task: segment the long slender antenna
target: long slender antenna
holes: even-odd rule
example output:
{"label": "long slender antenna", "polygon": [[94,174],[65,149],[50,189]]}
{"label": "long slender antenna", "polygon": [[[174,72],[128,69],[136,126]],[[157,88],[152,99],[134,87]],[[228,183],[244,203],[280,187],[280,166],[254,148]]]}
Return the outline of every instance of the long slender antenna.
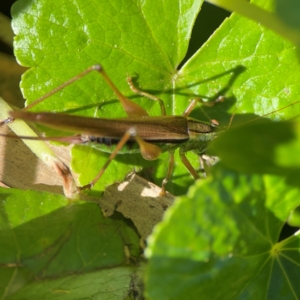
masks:
{"label": "long slender antenna", "polygon": [[[300,100],[297,101],[282,107],[274,111],[270,112],[258,117],[244,122],[244,123],[237,125],[231,127],[231,128],[234,127],[243,125],[249,123],[253,122],[260,119],[268,116],[285,109],[289,107],[291,107],[299,103],[300,103]],[[228,127],[228,129],[233,120],[233,118],[236,113],[236,110],[232,115],[230,119],[230,121]]]}

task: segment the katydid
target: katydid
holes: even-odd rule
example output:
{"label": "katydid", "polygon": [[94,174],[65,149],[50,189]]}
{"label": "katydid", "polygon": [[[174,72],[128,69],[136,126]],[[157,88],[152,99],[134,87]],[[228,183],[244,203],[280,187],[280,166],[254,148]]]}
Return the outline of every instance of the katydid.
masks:
{"label": "katydid", "polygon": [[[139,146],[135,150],[140,152],[144,159],[149,160],[154,160],[158,158],[162,152],[169,151],[170,155],[170,159],[168,171],[166,177],[162,183],[161,195],[165,194],[165,187],[172,174],[174,163],[174,152],[178,147],[180,157],[183,163],[194,178],[198,180],[199,176],[197,172],[185,156],[186,151],[193,151],[200,155],[204,154],[208,142],[216,137],[216,133],[215,129],[218,125],[217,121],[213,120],[209,123],[190,118],[189,115],[198,102],[210,106],[217,102],[223,101],[223,96],[213,102],[205,103],[201,98],[197,97],[193,99],[185,111],[181,116],[166,116],[166,112],[164,102],[156,96],[149,94],[138,89],[134,86],[131,77],[126,79],[132,91],[137,94],[158,102],[160,106],[162,115],[154,117],[149,115],[143,108],[126,97],[121,93],[108,76],[101,65],[94,65],[84,71],[38,99],[21,111],[11,112],[11,117],[1,122],[3,124],[11,122],[15,119],[19,119],[49,126],[53,128],[60,129],[76,133],[76,135],[67,137],[57,138],[41,138],[19,137],[22,138],[61,141],[76,144],[85,144],[97,148],[101,144],[116,144],[115,149],[111,152],[110,156],[96,177],[90,183],[79,188],[81,190],[92,188],[102,175],[110,163],[126,143],[134,143]],[[49,113],[45,112],[37,113],[31,113],[26,111],[29,109],[92,71],[96,71],[100,73],[104,79],[114,92],[128,116],[127,118],[92,118],[75,116],[58,113]]]}

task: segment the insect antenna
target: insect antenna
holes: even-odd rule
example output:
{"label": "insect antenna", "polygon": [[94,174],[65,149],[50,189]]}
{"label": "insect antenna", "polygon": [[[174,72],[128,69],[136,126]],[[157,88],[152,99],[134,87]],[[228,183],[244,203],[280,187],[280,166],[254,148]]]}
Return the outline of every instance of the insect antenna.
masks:
{"label": "insect antenna", "polygon": [[[246,124],[256,121],[271,115],[275,113],[279,112],[287,108],[292,107],[297,104],[300,103],[300,100],[298,100],[294,102],[284,106],[278,109],[274,110],[270,112],[257,117],[253,118],[250,120],[244,121],[243,123],[235,125],[232,126],[233,121],[234,117],[237,113],[237,109],[233,112],[230,118],[229,125],[228,123],[227,129],[232,128],[233,128]],[[298,117],[299,116],[296,116],[292,118],[290,119],[294,119]]]}

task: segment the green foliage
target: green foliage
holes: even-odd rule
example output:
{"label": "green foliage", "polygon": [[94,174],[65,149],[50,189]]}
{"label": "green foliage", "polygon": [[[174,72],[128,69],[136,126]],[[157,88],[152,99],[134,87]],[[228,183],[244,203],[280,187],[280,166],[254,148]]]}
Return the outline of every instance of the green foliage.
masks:
{"label": "green foliage", "polygon": [[280,18],[288,25],[295,28],[299,29],[300,27],[300,4],[298,1],[294,0],[290,0],[286,1],[282,0],[276,0],[276,11]]}
{"label": "green foliage", "polygon": [[[166,105],[168,114],[181,114],[187,106],[190,98],[199,95],[210,101],[220,95],[226,96],[225,103],[207,110],[208,117],[217,119],[224,128],[228,125],[231,112],[226,113],[232,106],[236,113],[252,113],[263,115],[294,101],[298,96],[299,67],[296,63],[295,47],[267,30],[235,15],[228,18],[203,47],[177,71],[178,66],[186,53],[193,24],[200,8],[200,3],[196,4],[185,2],[178,9],[171,3],[164,2],[164,7],[155,7],[155,15],[151,3],[124,5],[109,3],[90,2],[88,6],[80,1],[75,5],[67,1],[53,8],[53,1],[38,4],[19,1],[12,11],[18,17],[13,20],[13,28],[16,33],[15,52],[20,62],[24,65],[32,67],[24,76],[21,86],[28,101],[34,100],[93,64],[100,62],[121,91],[135,100],[149,111],[151,115],[159,115],[158,103],[132,95],[126,81],[127,75],[136,76],[139,87],[162,98]],[[99,116],[126,116],[110,89],[98,74],[91,74],[38,105],[35,109],[41,111],[61,111],[76,110],[80,115]],[[82,150],[74,148],[72,168],[80,175],[81,184],[85,184],[93,178],[106,158],[106,154],[98,153],[98,163],[95,163],[93,152],[87,149]],[[104,190],[106,186],[117,180],[122,180],[133,168],[134,163],[121,163],[125,160],[120,157],[114,168],[108,170],[100,182],[96,185],[95,190]],[[167,188],[175,194],[182,194],[193,181],[184,166],[177,159],[173,181]],[[153,181],[160,185],[166,173],[168,161],[166,157],[155,163],[156,171]],[[300,106],[296,106],[273,115],[273,118],[290,118],[297,114]],[[200,119],[208,120],[207,116],[195,111],[195,116]],[[189,156],[194,166],[198,165],[197,156]],[[293,61],[295,65],[293,69],[287,68]],[[26,13],[26,9],[30,9],[31,13]],[[84,171],[82,162],[84,156]],[[35,33],[30,29],[36,28]],[[22,15],[16,12],[23,11]]]}
{"label": "green foliage", "polygon": [[[138,87],[164,99],[168,114],[181,114],[196,94],[209,101],[220,95],[227,97],[225,102],[210,108],[196,109],[191,116],[201,120],[217,119],[225,132],[234,111],[233,129],[221,135],[210,151],[221,156],[223,163],[216,167],[208,180],[195,183],[186,196],[178,198],[150,239],[146,254],[149,260],[145,278],[146,292],[149,299],[200,299],[240,299],[298,299],[300,292],[296,281],[299,261],[299,243],[297,235],[279,242],[279,235],[285,221],[300,202],[298,186],[294,179],[298,172],[297,124],[292,128],[280,123],[265,128],[264,137],[259,139],[263,127],[236,126],[266,114],[273,120],[287,120],[299,115],[300,104],[290,105],[299,99],[299,66],[295,47],[267,29],[235,14],[226,19],[205,44],[182,66],[195,20],[201,7],[202,1],[119,1],[87,1],[19,0],[13,7],[13,27],[16,34],[15,51],[18,61],[31,69],[25,73],[21,86],[29,103],[94,64],[100,62],[119,89],[154,115],[159,115],[159,104],[133,95],[126,82],[127,74],[135,76]],[[2,297],[21,289],[12,299],[26,299],[21,288],[37,277],[44,280],[27,288],[27,299],[39,299],[50,290],[61,299],[74,299],[83,297],[75,290],[90,278],[97,278],[84,297],[101,295],[101,278],[110,275],[116,283],[111,293],[121,300],[128,291],[130,270],[122,266],[126,263],[123,247],[130,241],[132,256],[138,256],[137,238],[129,225],[122,220],[106,220],[94,204],[74,204],[70,206],[61,198],[42,194],[29,193],[32,200],[17,192],[6,192],[2,198],[2,241],[8,241],[2,256]],[[125,116],[113,93],[98,74],[90,74],[37,106],[36,111],[70,111],[79,115],[116,117]],[[107,155],[88,148],[83,149],[76,147],[73,152],[73,167],[81,176],[81,183],[86,184],[97,172]],[[108,185],[123,178],[136,164],[136,158],[120,155],[94,189],[102,191]],[[176,160],[174,178],[167,188],[176,194],[185,193],[193,181],[179,160]],[[166,173],[168,162],[166,154],[155,165],[155,182],[160,184]],[[256,4],[268,9],[274,6],[272,0],[256,0]],[[273,140],[269,147],[260,147],[262,139],[268,144],[268,139]],[[197,166],[197,156],[188,154],[193,165]],[[137,165],[141,167],[152,165],[139,159]],[[62,286],[61,278],[69,280],[70,284]],[[40,197],[55,197],[51,201]],[[111,289],[104,283],[103,290]],[[69,272],[81,273],[77,277]],[[266,163],[271,151],[273,156]],[[24,218],[24,211],[30,215]],[[113,268],[110,274],[106,268]]]}
{"label": "green foliage", "polygon": [[195,184],[186,196],[179,197],[176,202],[165,215],[165,220],[157,226],[149,242],[146,254],[150,260],[146,275],[148,284],[147,289],[149,299],[197,299],[196,295],[202,299],[295,299],[300,292],[296,273],[298,268],[299,256],[299,236],[295,235],[289,239],[278,242],[282,226],[292,209],[299,204],[299,188],[291,184],[287,184],[283,178],[279,176],[242,175],[227,171],[222,168],[216,167],[213,179]]}
{"label": "green foliage", "polygon": [[[1,225],[0,238],[2,247],[0,251],[1,263],[1,291],[2,297],[8,296],[22,287],[27,287],[14,295],[9,299],[31,299],[50,298],[54,295],[59,295],[60,299],[73,299],[82,295],[96,296],[107,291],[109,298],[114,290],[117,295],[126,295],[130,280],[132,271],[129,267],[125,267],[129,260],[124,249],[127,244],[131,258],[138,257],[140,253],[139,244],[139,239],[134,228],[121,218],[108,219],[104,217],[101,211],[96,203],[69,203],[66,197],[33,191],[1,190]],[[110,280],[114,282],[110,287],[107,282]],[[78,279],[75,273],[82,274]],[[83,284],[84,288],[76,289]],[[43,294],[50,292],[47,297]],[[108,270],[114,268],[113,272]],[[89,283],[93,279],[93,284]]]}

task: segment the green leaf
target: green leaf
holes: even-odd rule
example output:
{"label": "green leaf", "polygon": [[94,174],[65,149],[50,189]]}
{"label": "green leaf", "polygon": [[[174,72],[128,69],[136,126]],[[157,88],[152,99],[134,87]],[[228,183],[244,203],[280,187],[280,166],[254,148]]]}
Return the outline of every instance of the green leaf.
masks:
{"label": "green leaf", "polygon": [[150,239],[146,254],[149,259],[146,275],[146,291],[149,299],[200,299],[220,299],[294,299],[295,295],[300,295],[299,286],[295,274],[298,270],[298,265],[300,261],[299,250],[299,236],[295,235],[279,243],[279,236],[283,225],[291,210],[300,204],[300,193],[298,188],[287,184],[281,177],[237,174],[217,167],[214,179],[197,183],[189,192],[187,196],[180,197],[165,215],[164,221],[157,226]]}
{"label": "green leaf", "polygon": [[[144,89],[152,89],[154,94],[160,95],[161,91],[167,91],[163,98],[167,98],[168,113],[173,109],[170,104],[171,98],[168,91],[172,88],[172,79],[175,70],[186,53],[189,39],[194,20],[199,10],[201,2],[194,4],[194,1],[179,1],[180,5],[174,5],[173,0],[155,5],[155,15],[151,2],[139,3],[130,3],[126,1],[122,4],[118,1],[106,3],[92,2],[87,7],[85,1],[64,1],[57,6],[53,6],[53,1],[41,1],[38,5],[25,1],[20,1],[13,7],[13,13],[16,17],[13,23],[14,30],[17,35],[15,46],[16,55],[21,63],[34,68],[28,71],[24,77],[22,84],[25,96],[30,99],[34,99],[57,86],[93,64],[101,62],[111,78],[122,92],[132,95],[126,82],[126,75],[138,76],[138,85]],[[110,103],[115,97],[110,89],[97,74],[92,74],[53,96],[35,109],[53,111],[68,110],[84,106],[93,106],[79,113],[97,116],[125,116],[119,104],[114,101]],[[155,116],[159,112],[157,104],[152,101],[144,100],[141,104]],[[133,167],[118,165],[118,179],[124,177]],[[114,182],[103,180],[99,185],[100,190],[108,184]],[[36,33],[28,35],[27,31],[33,27],[37,28]],[[86,183],[91,179],[84,175],[81,183]],[[79,155],[74,155],[74,160],[80,160]],[[98,108],[100,103],[108,103]],[[98,171],[93,167],[95,176]],[[92,165],[87,161],[84,165]],[[86,156],[81,152],[81,158]]]}
{"label": "green leaf", "polygon": [[[66,294],[72,294],[68,299],[74,298],[74,286],[78,286],[76,282],[81,279],[84,281],[91,277],[103,274],[112,276],[112,294],[114,289],[126,294],[126,284],[124,287],[124,280],[128,282],[127,289],[130,281],[129,273],[134,271],[127,266],[124,270],[123,265],[127,265],[130,258],[137,258],[140,254],[139,238],[130,224],[122,218],[117,216],[111,220],[104,217],[100,208],[96,203],[70,203],[65,197],[39,192],[1,189],[1,198],[0,241],[2,246],[0,250],[1,282],[1,296],[5,297],[19,290],[14,299],[33,299],[32,296],[38,288],[38,294],[35,299],[41,299],[41,293],[48,291],[55,294],[60,292],[56,290],[66,290]],[[84,289],[83,293],[87,296],[100,291],[107,291],[107,287],[101,288],[101,280],[90,283],[89,288],[90,294]],[[57,278],[56,282],[46,282],[50,278]],[[119,277],[123,278],[119,283],[114,277]],[[30,286],[38,278],[40,282]],[[126,253],[125,248],[127,247],[130,257]],[[87,272],[96,272],[88,275]],[[106,270],[109,267],[111,273]]]}
{"label": "green leaf", "polygon": [[[253,113],[260,115],[269,113],[295,101],[299,92],[299,67],[294,46],[257,24],[232,14],[206,43],[181,69],[177,69],[187,50],[193,24],[201,6],[201,2],[188,1],[166,1],[154,5],[150,0],[142,3],[125,1],[91,2],[87,7],[83,0],[71,1],[62,1],[58,6],[49,0],[44,0],[37,3],[22,0],[13,5],[13,27],[16,34],[15,52],[21,64],[32,67],[23,77],[22,88],[26,97],[31,101],[51,90],[95,63],[101,63],[111,78],[120,90],[142,106],[152,115],[159,115],[160,111],[157,103],[133,95],[126,82],[127,75],[136,76],[136,83],[138,87],[162,98],[165,102],[168,114],[182,114],[192,97],[199,95],[209,100],[221,95],[226,96],[226,102],[206,110],[207,115],[218,120],[222,126],[227,126],[231,115],[230,108],[238,114]],[[126,116],[110,89],[98,74],[90,74],[38,105],[35,110],[60,111],[72,110],[82,115],[109,117]],[[92,155],[86,155],[87,150],[76,150],[73,154],[73,168],[81,174],[80,184],[87,184],[97,173],[104,160],[100,157],[96,168]],[[168,186],[171,192],[182,193],[193,181],[180,161],[176,160],[174,182]],[[108,184],[121,179],[134,167],[130,164],[115,163],[115,168],[107,168],[108,175],[97,184],[95,189],[103,190]],[[274,113],[271,118],[286,119],[299,113],[299,104],[294,107]],[[169,160],[165,158],[163,167],[156,168],[154,180],[158,185],[165,176]],[[207,116],[196,109],[191,116],[208,121]],[[197,169],[198,163],[197,158],[193,155],[192,163]],[[259,1],[264,4],[269,1]],[[92,166],[87,171],[86,166]],[[286,67],[293,64],[293,68]]]}
{"label": "green leaf", "polygon": [[85,298],[90,297],[93,299],[109,300],[113,299],[118,300],[126,297],[130,289],[130,282],[132,270],[126,267],[122,268],[117,268],[106,270],[102,270],[89,273],[69,276],[61,279],[57,279],[33,283],[7,299],[13,300],[52,299],[54,298],[64,300]]}
{"label": "green leaf", "polygon": [[299,1],[293,0],[286,1],[282,0],[276,0],[276,11],[278,15],[281,19],[284,22],[289,26],[299,29],[300,27],[300,5]]}
{"label": "green leaf", "polygon": [[213,153],[217,155],[226,166],[231,169],[243,172],[256,173],[268,173],[281,174],[285,176],[289,174],[293,176],[300,171],[299,148],[300,131],[299,122],[273,122],[261,119],[260,122],[250,123],[227,131],[220,134],[216,140],[212,142],[211,147]]}
{"label": "green leaf", "polygon": [[298,207],[293,211],[292,212],[287,221],[287,222],[290,226],[299,227],[300,225],[300,207]]}
{"label": "green leaf", "polygon": [[[299,115],[300,104],[291,105],[299,99],[299,66],[296,50],[294,46],[258,24],[232,14],[201,48],[184,65],[180,66],[187,50],[193,24],[202,4],[196,1],[132,2],[118,0],[106,2],[90,1],[88,6],[83,0],[57,2],[42,0],[38,2],[19,0],[13,8],[14,19],[13,26],[16,34],[15,51],[19,61],[32,68],[23,76],[22,88],[29,102],[51,90],[93,64],[101,63],[121,92],[141,105],[152,115],[160,115],[158,103],[133,95],[126,82],[127,74],[136,77],[135,83],[140,88],[162,98],[166,105],[168,114],[181,114],[195,95],[200,96],[209,101],[221,95],[226,97],[224,102],[214,107],[194,110],[191,117],[207,121],[211,118],[219,120],[220,128],[227,129],[234,112],[232,128],[266,114],[273,120],[287,120]],[[187,197],[180,197],[152,238],[147,252],[150,262],[146,276],[148,298],[199,299],[199,292],[204,298],[275,299],[293,299],[300,294],[297,281],[299,258],[298,235],[280,242],[279,235],[284,222],[299,203],[299,191],[295,182],[287,181],[283,173],[275,175],[244,175],[222,170],[221,164],[214,170],[212,179],[202,183],[197,182]],[[35,110],[66,111],[87,116],[126,117],[115,96],[98,74],[90,74],[38,105]],[[75,148],[76,169],[81,168],[81,183],[86,184],[96,175],[107,154],[96,155],[96,151],[87,148],[81,153]],[[151,163],[129,160],[129,155],[119,155],[95,189],[101,190],[133,169],[133,165],[151,167]],[[173,178],[167,188],[177,194],[185,192],[193,180],[177,157]],[[292,159],[285,159],[291,145],[295,157],[297,141],[284,148],[285,131],[278,142],[274,144],[275,162],[281,166],[291,166]],[[155,181],[160,183],[165,176],[168,165],[167,155],[163,155],[155,168]],[[258,0],[255,4],[270,10],[275,2],[268,0]],[[192,165],[196,167],[198,158],[194,154],[189,154]],[[247,142],[257,145],[253,131]],[[248,161],[254,153],[246,152]],[[262,130],[258,126],[255,133],[259,135]],[[260,158],[256,165],[264,164]],[[249,172],[258,172],[254,167]],[[232,161],[233,170],[237,163]]]}

